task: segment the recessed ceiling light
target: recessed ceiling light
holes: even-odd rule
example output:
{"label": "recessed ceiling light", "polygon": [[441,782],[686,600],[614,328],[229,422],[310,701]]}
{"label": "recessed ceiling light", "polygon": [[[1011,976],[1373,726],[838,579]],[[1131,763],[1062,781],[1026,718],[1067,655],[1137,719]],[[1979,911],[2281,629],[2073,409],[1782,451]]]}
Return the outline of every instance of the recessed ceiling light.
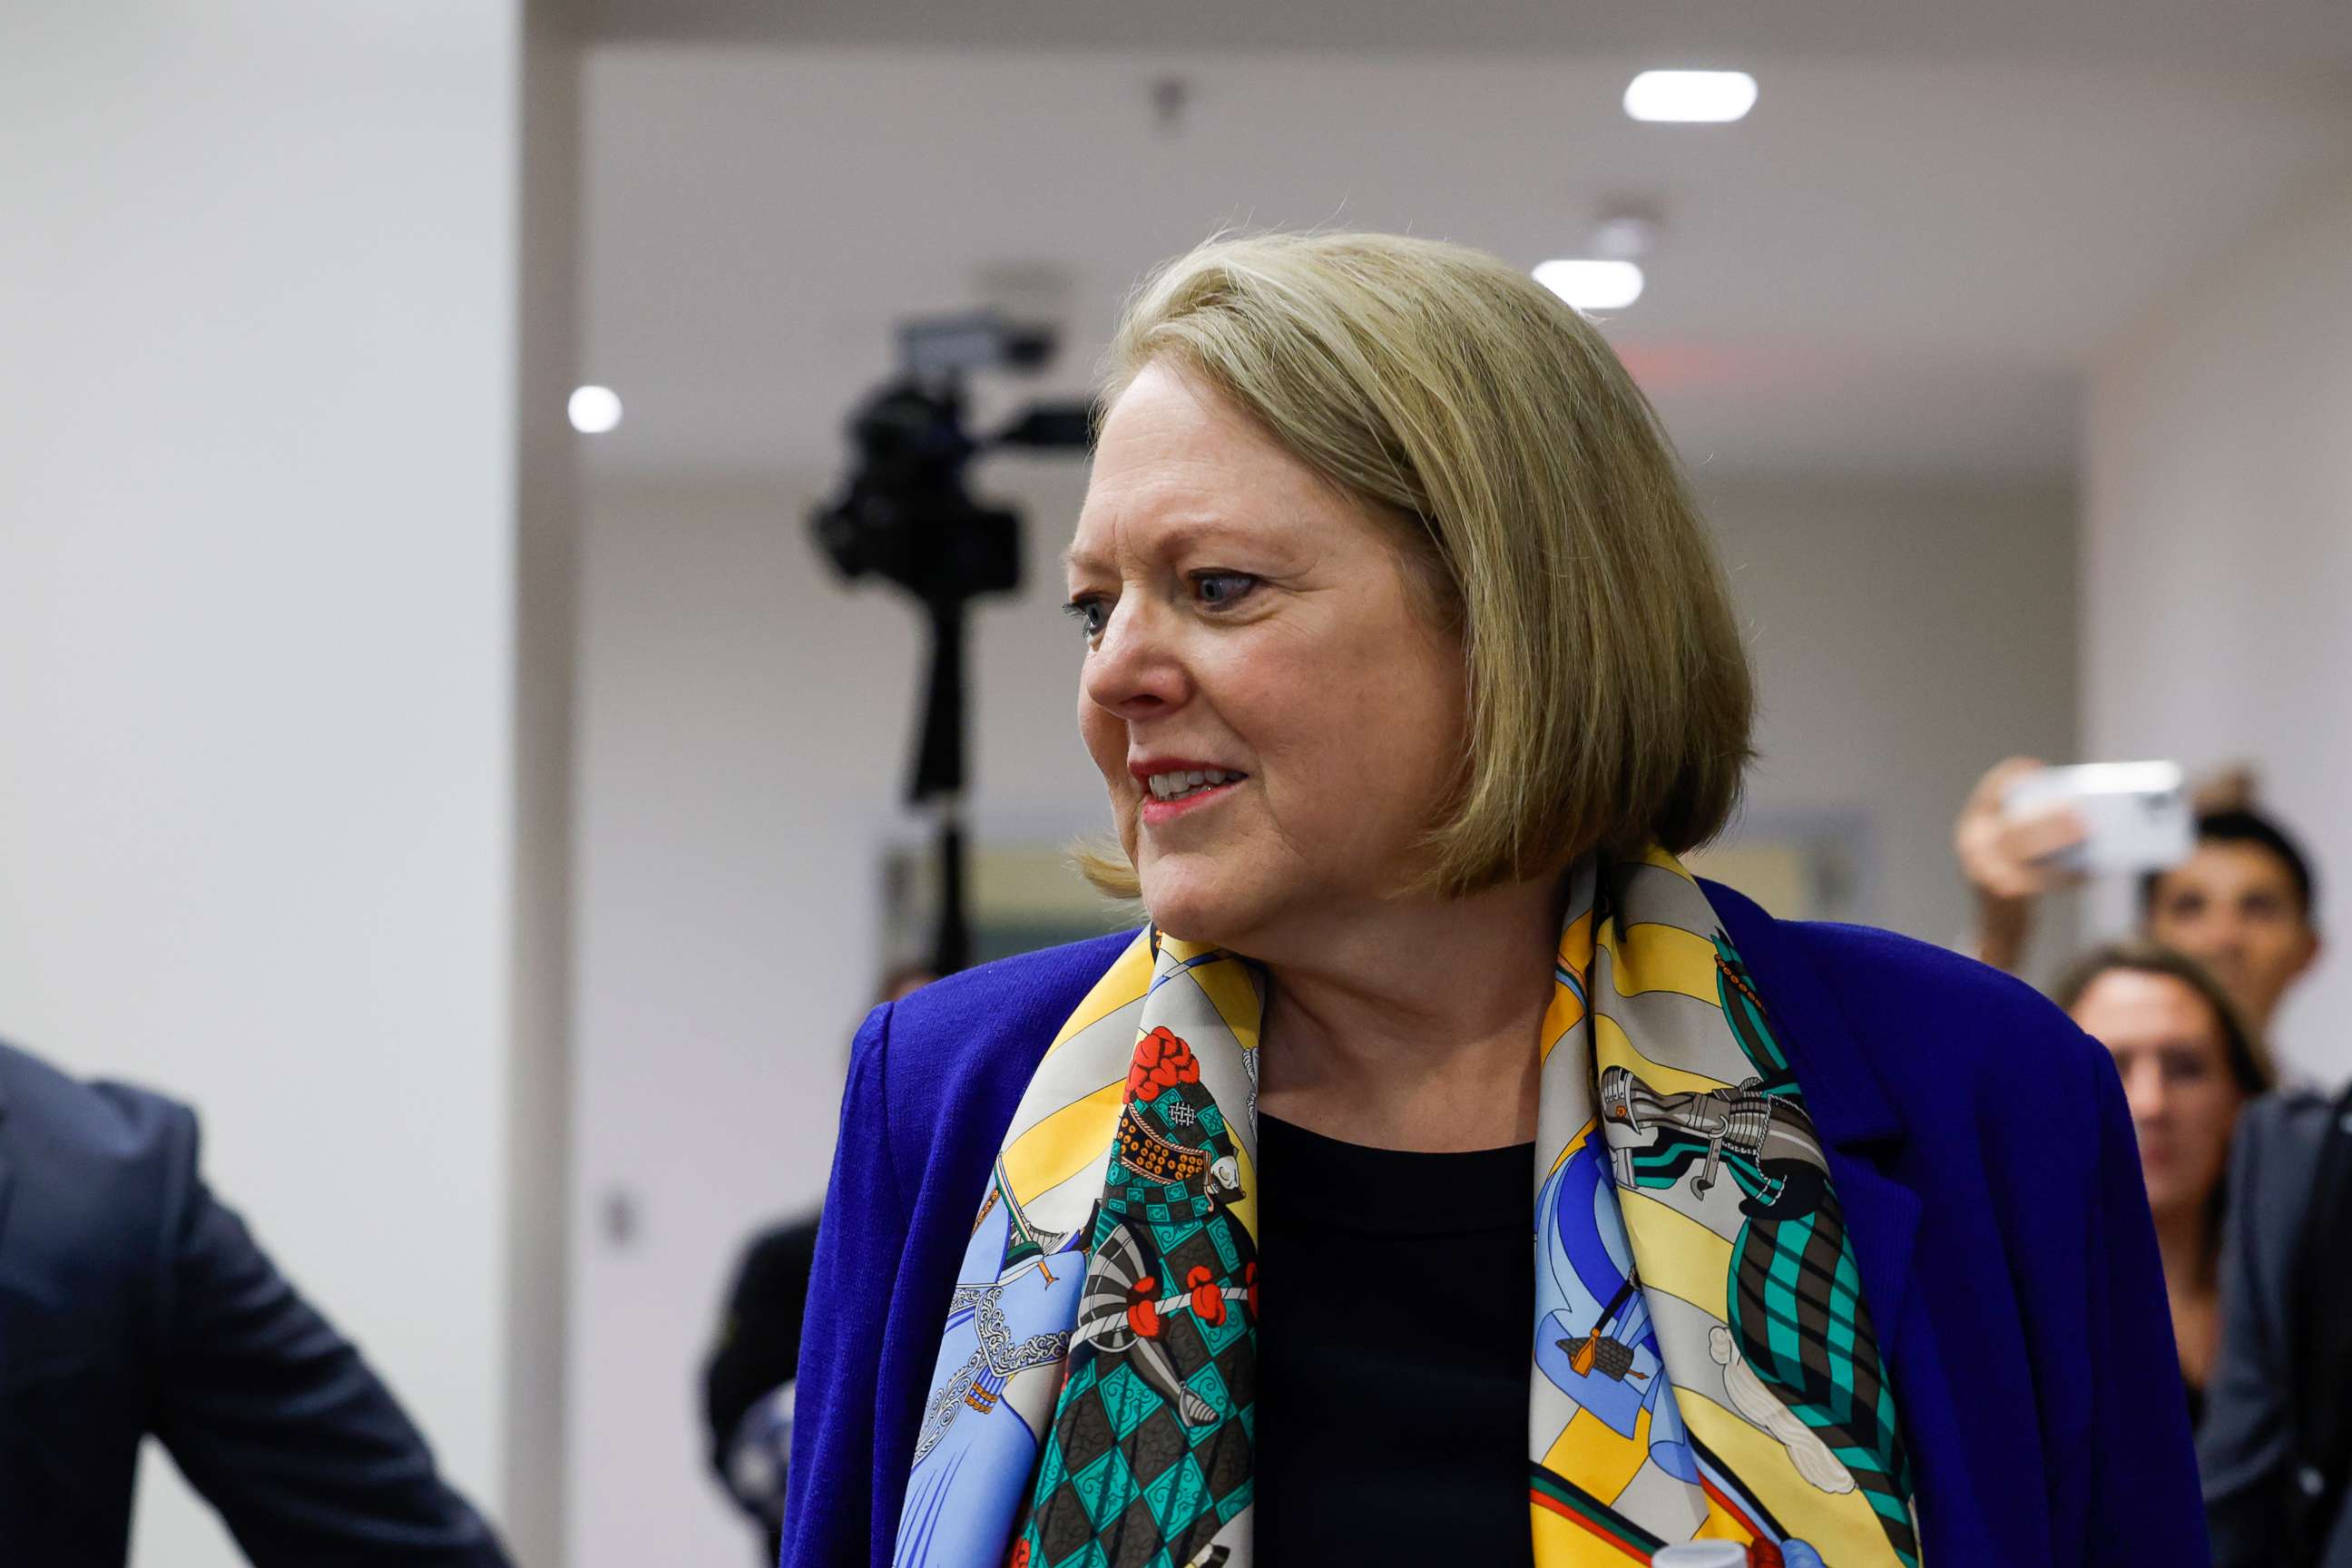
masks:
{"label": "recessed ceiling light", "polygon": [[1748,114],[1759,96],[1756,79],[1747,73],[1735,71],[1651,70],[1639,73],[1627,87],[1622,100],[1625,111],[1636,121],[1716,123],[1736,121]]}
{"label": "recessed ceiling light", "polygon": [[621,400],[611,388],[591,384],[578,387],[570,395],[567,410],[570,422],[575,430],[583,434],[599,435],[610,432],[620,424],[623,413]]}
{"label": "recessed ceiling light", "polygon": [[1533,269],[1534,279],[1576,308],[1588,312],[1622,308],[1634,302],[1643,291],[1643,275],[1640,267],[1632,261],[1611,259],[1554,259],[1542,263]]}
{"label": "recessed ceiling light", "polygon": [[1591,258],[1638,262],[1655,252],[1664,233],[1664,222],[1654,207],[1631,202],[1620,202],[1605,209],[1589,235],[1583,247],[1584,254]]}

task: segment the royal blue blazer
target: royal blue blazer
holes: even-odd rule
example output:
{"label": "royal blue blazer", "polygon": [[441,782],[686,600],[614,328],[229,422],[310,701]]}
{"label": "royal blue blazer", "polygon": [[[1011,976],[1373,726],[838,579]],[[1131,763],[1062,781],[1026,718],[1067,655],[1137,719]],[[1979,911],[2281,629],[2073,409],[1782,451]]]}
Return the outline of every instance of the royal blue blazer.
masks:
{"label": "royal blue blazer", "polygon": [[[1712,882],[1705,888],[1772,1012],[1829,1158],[1914,1460],[1926,1568],[2205,1568],[2210,1562],[2183,1390],[2133,1131],[2110,1056],[2030,987],[1972,961],[1883,931],[1777,920]],[[945,979],[870,1014],[856,1040],[802,1342],[784,1568],[887,1565],[947,1300],[1000,1141],[1045,1046],[1130,936],[1118,934],[998,963]]]}

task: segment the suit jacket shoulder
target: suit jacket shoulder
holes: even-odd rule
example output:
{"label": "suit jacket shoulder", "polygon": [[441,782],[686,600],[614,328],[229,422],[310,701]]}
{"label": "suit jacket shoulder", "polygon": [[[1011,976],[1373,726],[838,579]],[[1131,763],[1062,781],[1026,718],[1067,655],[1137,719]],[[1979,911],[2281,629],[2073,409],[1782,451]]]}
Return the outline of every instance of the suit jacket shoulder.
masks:
{"label": "suit jacket shoulder", "polygon": [[[83,1281],[68,1311],[37,1314],[41,1328],[11,1314],[36,1344],[51,1331],[82,1345],[102,1338],[121,1359],[143,1361],[153,1352],[170,1308],[168,1253],[174,1222],[194,1184],[198,1145],[197,1120],[186,1107],[156,1093],[118,1083],[83,1083],[15,1047],[0,1043],[0,1263],[25,1289],[17,1306],[63,1307],[54,1284],[43,1290],[34,1282],[74,1278]],[[25,1339],[8,1352],[19,1373]]]}
{"label": "suit jacket shoulder", "polygon": [[[2044,996],[2023,982],[1969,958],[1897,933],[1849,924],[1772,921],[1732,894],[1753,918],[1733,926],[1768,926],[1770,970],[1759,972],[1768,1005],[1794,1020],[1793,1049],[1817,1069],[1810,1077],[1832,1122],[1856,1121],[1854,1135],[1902,1141],[1914,1169],[1981,1170],[2003,1185],[1999,1197],[2013,1201],[2014,1217],[2029,1223],[2063,1192],[2087,1199],[2098,1184],[2103,1140],[2111,1135],[2103,1106],[2118,1087],[2111,1055]],[[2041,1196],[2002,1184],[2002,1178],[2032,1182]]]}
{"label": "suit jacket shoulder", "polygon": [[81,1083],[19,1051],[0,1046],[0,1177],[8,1184],[0,1217],[0,1541],[48,1568],[118,1568],[124,1560],[140,1443],[155,1435],[259,1568],[321,1563],[503,1568],[504,1555],[486,1524],[439,1479],[422,1437],[355,1350],[291,1289],[236,1216],[201,1182],[195,1115],[165,1097],[121,1085]]}
{"label": "suit jacket shoulder", "polygon": [[[2299,1482],[2305,1465],[2296,1415],[2295,1391],[2319,1373],[2305,1363],[2310,1348],[2299,1343],[2295,1317],[2296,1268],[2335,1105],[2315,1093],[2287,1091],[2262,1098],[2244,1109],[2233,1137],[2221,1257],[2221,1338],[2208,1385],[2206,1418],[2198,1434],[2200,1467],[2215,1560],[2220,1568],[2247,1568],[2292,1560],[2298,1550],[2295,1523],[2309,1506]],[[2341,1519],[2321,1561],[2335,1568],[2352,1563],[2352,1529]]]}
{"label": "suit jacket shoulder", "polygon": [[1971,958],[1910,937],[1874,928],[1829,922],[1780,922],[1822,984],[1833,994],[1850,1026],[1865,1025],[1870,1058],[1882,1084],[1899,1096],[1914,1095],[1913,1082],[1936,1090],[1961,1080],[2013,1082],[2023,1051],[2032,1051],[2043,1067],[2075,1073],[2110,1060],[2105,1049],[2081,1031],[2062,1009],[2027,983]]}
{"label": "suit jacket shoulder", "polygon": [[2263,1330],[2282,1344],[2290,1336],[2287,1316],[2293,1263],[2310,1212],[2312,1192],[2336,1107],[2327,1098],[2306,1090],[2286,1090],[2260,1098],[2244,1107],[2233,1134],[2225,1223],[2229,1249],[2237,1255],[2248,1289],[2231,1304],[2262,1316]]}
{"label": "suit jacket shoulder", "polygon": [[0,1537],[19,1544],[74,1542],[58,1563],[120,1563],[125,1553],[137,1458],[167,1336],[173,1285],[169,1248],[195,1170],[196,1120],[183,1105],[129,1086],[82,1083],[19,1049],[0,1043]]}

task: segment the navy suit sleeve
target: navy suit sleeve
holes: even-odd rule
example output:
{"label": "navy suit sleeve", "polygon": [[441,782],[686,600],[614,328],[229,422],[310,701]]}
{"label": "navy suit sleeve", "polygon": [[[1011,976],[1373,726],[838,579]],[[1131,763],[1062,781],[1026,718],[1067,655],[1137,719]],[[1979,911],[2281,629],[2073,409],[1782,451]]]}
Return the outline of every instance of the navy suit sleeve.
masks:
{"label": "navy suit sleeve", "polygon": [[2106,1052],[2097,1051],[2091,1060],[2097,1144],[2090,1248],[2090,1327],[2095,1342],[2082,1348],[2093,1369],[2093,1415],[2089,1436],[2092,1486],[2084,1562],[2107,1568],[2205,1568],[2210,1559],[2185,1399],[2135,1134],[2118,1077]]}
{"label": "navy suit sleeve", "polygon": [[855,1042],[803,1328],[782,1559],[783,1568],[848,1568],[887,1559],[896,1520],[877,1521],[874,1496],[884,1481],[876,1473],[875,1432],[886,1328],[900,1260],[909,1231],[910,1212],[892,1161],[885,1072],[892,1006],[887,1003],[868,1016]]}
{"label": "navy suit sleeve", "polygon": [[177,1107],[169,1163],[155,1369],[153,1429],[192,1485],[213,1505],[256,1568],[399,1564],[425,1568],[504,1568],[507,1560],[488,1526],[438,1477],[424,1439],[352,1346],[296,1293],[235,1215],[217,1201],[198,1175],[194,1118]]}

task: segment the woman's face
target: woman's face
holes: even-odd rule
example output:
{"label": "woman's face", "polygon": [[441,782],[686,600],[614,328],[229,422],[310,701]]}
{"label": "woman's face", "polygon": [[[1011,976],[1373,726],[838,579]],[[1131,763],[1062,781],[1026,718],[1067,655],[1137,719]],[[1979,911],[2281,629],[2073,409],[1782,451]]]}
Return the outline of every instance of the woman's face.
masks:
{"label": "woman's face", "polygon": [[1430,626],[1396,549],[1378,524],[1219,396],[1158,362],[1139,374],[1106,418],[1067,566],[1071,604],[1087,638],[1077,716],[1154,921],[1172,935],[1279,960],[1302,933],[1387,895],[1413,869],[1413,850],[1460,765],[1465,731],[1465,668],[1459,640]]}
{"label": "woman's face", "polygon": [[2230,1140],[2245,1096],[2230,1070],[2224,1036],[2210,1006],[2188,984],[2169,975],[2116,969],[2097,977],[2076,1002],[2071,1015],[2079,1026],[2106,1046],[2116,1059],[2134,1121],[2150,1207],[2158,1216],[2190,1212],[2207,1202],[2225,1172]]}

